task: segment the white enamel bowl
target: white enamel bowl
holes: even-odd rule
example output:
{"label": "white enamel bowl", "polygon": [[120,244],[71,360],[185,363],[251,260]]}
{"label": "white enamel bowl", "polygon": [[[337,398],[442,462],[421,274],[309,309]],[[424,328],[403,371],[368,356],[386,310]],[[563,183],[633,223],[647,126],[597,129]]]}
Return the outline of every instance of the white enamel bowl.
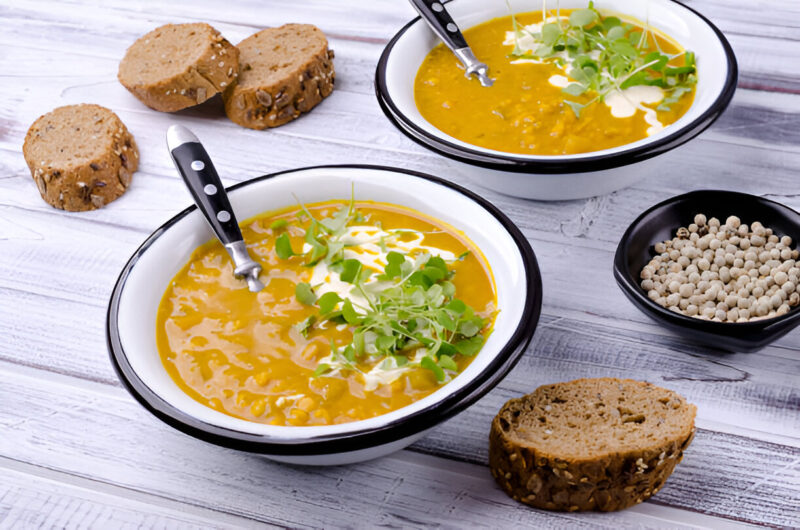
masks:
{"label": "white enamel bowl", "polygon": [[[541,200],[568,200],[600,195],[625,187],[654,172],[663,158],[658,156],[694,138],[714,122],[729,104],[735,90],[737,79],[737,63],[731,47],[721,32],[703,16],[690,8],[672,0],[651,0],[635,2],[628,0],[596,0],[595,5],[601,10],[622,13],[648,23],[672,37],[683,47],[696,53],[698,65],[698,82],[695,100],[689,111],[676,122],[659,133],[642,140],[616,148],[582,154],[558,156],[536,156],[507,153],[475,146],[445,134],[423,118],[415,105],[413,89],[417,72],[425,57],[439,41],[420,18],[415,19],[398,32],[385,48],[376,71],[376,92],[380,105],[391,122],[414,141],[455,161],[454,168],[479,184],[510,195]],[[446,3],[447,9],[462,30],[509,13],[505,1],[453,0]],[[515,12],[542,10],[542,0],[515,0],[512,4]],[[561,0],[560,8],[586,7],[588,0]]]}
{"label": "white enamel bowl", "polygon": [[470,405],[497,384],[525,351],[538,321],[541,304],[541,278],[535,257],[525,237],[500,211],[473,193],[435,177],[397,169],[369,166],[331,166],[302,169],[269,175],[233,186],[228,193],[239,220],[296,203],[293,194],[305,203],[350,198],[352,185],[357,198],[404,205],[439,219],[463,232],[482,250],[493,271],[497,291],[499,312],[494,328],[485,345],[466,370],[442,388],[418,402],[382,416],[341,425],[306,427],[269,426],[234,418],[200,404],[181,391],[164,369],[156,347],[155,322],[158,305],[171,279],[188,260],[193,249],[214,237],[195,206],[186,209],[153,233],[134,254],[121,273],[110,300],[107,324],[107,337],[112,363],[125,386],[141,404],[163,421],[188,434],[219,445],[257,453],[273,459],[293,463],[324,465],[349,463],[374,458],[397,450],[420,438],[426,431]]}

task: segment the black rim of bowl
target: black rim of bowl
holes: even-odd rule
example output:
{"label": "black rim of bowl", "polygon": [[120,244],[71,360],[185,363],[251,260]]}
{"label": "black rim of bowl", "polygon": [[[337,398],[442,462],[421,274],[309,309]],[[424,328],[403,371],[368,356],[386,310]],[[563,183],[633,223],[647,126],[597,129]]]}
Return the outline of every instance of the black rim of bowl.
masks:
{"label": "black rim of bowl", "polygon": [[173,217],[153,232],[135,252],[124,267],[117,280],[110,299],[107,315],[106,338],[112,365],[123,384],[139,403],[161,420],[180,431],[202,440],[222,446],[255,453],[294,456],[301,456],[343,453],[383,445],[412,436],[432,427],[468,407],[490,390],[514,367],[529,345],[540,316],[542,299],[542,285],[539,267],[530,244],[514,223],[492,204],[476,194],[456,184],[428,174],[387,166],[347,164],[312,166],[273,173],[242,182],[227,188],[229,192],[273,177],[310,170],[337,168],[398,172],[429,181],[448,188],[469,198],[495,217],[515,242],[521,257],[526,275],[527,296],[521,317],[511,337],[485,369],[462,388],[425,408],[376,428],[356,430],[345,433],[285,440],[228,429],[199,420],[168,403],[144,383],[132,368],[119,338],[118,323],[120,296],[130,272],[141,256],[165,231],[195,210],[197,206],[191,205]]}
{"label": "black rim of bowl", "polygon": [[[614,258],[614,276],[619,286],[643,308],[676,326],[686,329],[691,329],[726,337],[732,329],[769,332],[776,328],[782,328],[786,322],[800,318],[800,308],[794,308],[786,314],[766,319],[748,322],[719,322],[692,317],[671,311],[650,300],[637,281],[638,271],[631,271],[628,262],[629,248],[632,234],[643,220],[654,212],[669,207],[678,202],[701,195],[724,194],[768,204],[775,209],[784,211],[800,217],[800,213],[785,205],[762,197],[739,192],[723,190],[697,190],[669,198],[647,209],[634,220],[622,236]],[[747,339],[738,339],[746,343]],[[758,343],[764,342],[763,338]]]}
{"label": "black rim of bowl", "polygon": [[427,132],[402,113],[391,98],[386,79],[386,70],[389,57],[397,43],[414,24],[421,23],[421,17],[416,17],[407,24],[389,41],[379,60],[375,76],[375,88],[379,105],[390,122],[413,141],[446,157],[469,164],[491,169],[510,172],[553,174],[601,171],[646,160],[680,146],[703,132],[724,112],[731,100],[736,88],[738,76],[738,65],[732,48],[723,33],[704,16],[694,9],[675,0],[670,1],[698,17],[713,30],[724,50],[727,63],[727,75],[722,89],[713,103],[697,118],[685,126],[644,145],[617,152],[566,160],[555,157],[551,160],[541,158],[534,160],[515,157],[498,152],[488,153],[461,146]]}

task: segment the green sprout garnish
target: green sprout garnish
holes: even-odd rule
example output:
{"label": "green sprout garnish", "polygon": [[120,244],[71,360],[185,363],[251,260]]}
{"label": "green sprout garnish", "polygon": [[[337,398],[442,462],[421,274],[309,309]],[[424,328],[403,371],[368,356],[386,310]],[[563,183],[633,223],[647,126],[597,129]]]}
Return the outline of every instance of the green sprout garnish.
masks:
{"label": "green sprout garnish", "polygon": [[[573,10],[566,21],[560,16],[556,16],[555,22],[547,22],[546,10],[543,10],[543,24],[540,32],[529,32],[518,25],[515,15],[511,14],[516,46],[510,55],[516,58],[544,60],[566,66],[567,73],[574,81],[561,90],[567,96],[595,95],[587,102],[564,100],[579,119],[582,109],[594,103],[602,101],[610,92],[640,85],[657,86],[665,90],[665,97],[656,110],[669,112],[670,106],[692,91],[692,87],[697,83],[695,55],[689,51],[673,56],[662,53],[654,34],[652,39],[657,49],[651,49],[648,37],[652,33],[647,23],[641,32],[634,25],[621,21],[618,17],[602,15],[590,0],[588,8]],[[539,46],[529,53],[520,49],[519,37],[527,32]],[[680,55],[684,55],[684,65],[676,67],[669,64]]]}
{"label": "green sprout garnish", "polygon": [[[338,273],[340,280],[352,285],[349,296],[341,296],[334,292],[317,293],[321,287],[302,282],[296,286],[295,297],[302,304],[315,307],[318,311],[294,326],[305,338],[324,322],[350,325],[353,330],[352,342],[343,346],[331,343],[331,355],[315,367],[314,378],[335,371],[358,370],[358,361],[369,361],[384,370],[407,369],[418,367],[429,370],[438,382],[444,382],[458,372],[457,355],[475,356],[485,341],[483,332],[489,322],[456,296],[456,287],[451,281],[455,273],[441,257],[425,253],[412,255],[394,251],[388,251],[383,271],[366,268],[358,259],[344,258],[345,245],[341,240],[351,222],[363,219],[356,211],[352,197],[350,203],[326,218],[318,219],[302,205],[303,220],[310,220],[304,239],[312,248],[304,254],[295,253],[285,231],[276,240],[276,252],[281,259],[301,257],[309,267],[323,260],[331,271]],[[463,253],[456,261],[463,260],[469,253]],[[400,233],[389,232],[394,237]]]}

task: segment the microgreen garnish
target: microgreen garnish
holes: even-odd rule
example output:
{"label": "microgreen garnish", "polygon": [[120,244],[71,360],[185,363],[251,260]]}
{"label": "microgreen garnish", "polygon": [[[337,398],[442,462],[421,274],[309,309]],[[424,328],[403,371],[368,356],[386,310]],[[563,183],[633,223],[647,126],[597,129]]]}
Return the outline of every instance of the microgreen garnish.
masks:
{"label": "microgreen garnish", "polygon": [[[640,85],[657,86],[664,90],[665,96],[657,110],[666,111],[683,96],[691,92],[697,81],[694,53],[688,51],[684,52],[684,66],[672,66],[671,62],[682,54],[672,56],[662,53],[654,34],[652,40],[657,49],[651,47],[648,36],[652,33],[647,23],[641,32],[633,25],[612,16],[603,16],[590,0],[588,8],[573,10],[568,17],[547,17],[544,9],[541,31],[533,32],[519,26],[513,13],[511,13],[515,46],[510,55],[515,58],[533,59],[556,63],[564,68],[573,81],[561,90],[564,94],[574,97],[593,95],[588,101],[582,102],[567,99],[563,100],[578,117],[585,107],[600,101],[613,91]],[[538,47],[529,52],[520,48],[519,39],[526,34],[530,35]]]}
{"label": "microgreen garnish", "polygon": [[284,228],[288,226],[288,221],[285,219],[277,219],[270,224],[269,228],[272,230],[276,231]]}
{"label": "microgreen garnish", "polygon": [[[335,371],[358,370],[358,361],[365,361],[375,369],[396,373],[417,367],[429,370],[438,382],[446,381],[459,371],[456,355],[475,356],[486,341],[482,333],[488,322],[464,302],[455,297],[456,289],[451,280],[455,274],[442,257],[419,251],[409,254],[393,250],[386,252],[383,270],[374,270],[365,266],[360,260],[344,256],[348,226],[354,221],[363,220],[351,200],[349,204],[341,207],[328,217],[318,219],[302,205],[302,219],[308,223],[303,240],[311,248],[303,253],[294,252],[287,232],[283,232],[276,238],[275,253],[282,259],[303,259],[307,267],[322,263],[342,281],[352,285],[347,295],[337,292],[324,292],[324,284],[313,286],[303,281],[295,287],[295,297],[302,304],[314,307],[318,310],[294,327],[305,338],[319,325],[330,322],[336,325],[347,324],[353,331],[352,342],[342,346],[331,343],[331,353],[318,364],[313,376],[318,377]],[[387,240],[400,235],[400,230],[380,238],[381,248],[387,248]],[[454,260],[461,261],[470,254],[466,251]]]}

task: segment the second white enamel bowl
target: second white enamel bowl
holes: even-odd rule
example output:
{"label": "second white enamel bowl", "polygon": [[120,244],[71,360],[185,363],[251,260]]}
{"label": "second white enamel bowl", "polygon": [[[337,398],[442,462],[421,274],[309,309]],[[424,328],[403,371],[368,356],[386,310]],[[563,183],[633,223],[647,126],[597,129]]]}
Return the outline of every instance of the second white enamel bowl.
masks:
{"label": "second white enamel bowl", "polygon": [[[398,32],[385,48],[376,71],[376,91],[380,105],[391,122],[414,141],[454,161],[454,169],[481,185],[510,195],[541,200],[568,200],[601,195],[627,186],[657,171],[664,158],[659,156],[692,139],[713,123],[727,107],[735,90],[738,73],[736,59],[726,38],[710,21],[692,9],[674,0],[596,0],[594,5],[601,10],[619,13],[644,21],[674,38],[681,46],[696,53],[698,65],[698,82],[695,100],[689,111],[676,122],[651,137],[615,148],[588,153],[562,156],[536,156],[501,152],[472,145],[445,134],[423,118],[414,103],[414,80],[421,63],[438,41],[434,34],[420,18],[415,19]],[[500,0],[453,0],[444,4],[462,30],[509,13],[505,2]],[[541,0],[514,0],[511,5],[518,13],[542,10]],[[585,8],[588,0],[560,0],[560,8]]]}

